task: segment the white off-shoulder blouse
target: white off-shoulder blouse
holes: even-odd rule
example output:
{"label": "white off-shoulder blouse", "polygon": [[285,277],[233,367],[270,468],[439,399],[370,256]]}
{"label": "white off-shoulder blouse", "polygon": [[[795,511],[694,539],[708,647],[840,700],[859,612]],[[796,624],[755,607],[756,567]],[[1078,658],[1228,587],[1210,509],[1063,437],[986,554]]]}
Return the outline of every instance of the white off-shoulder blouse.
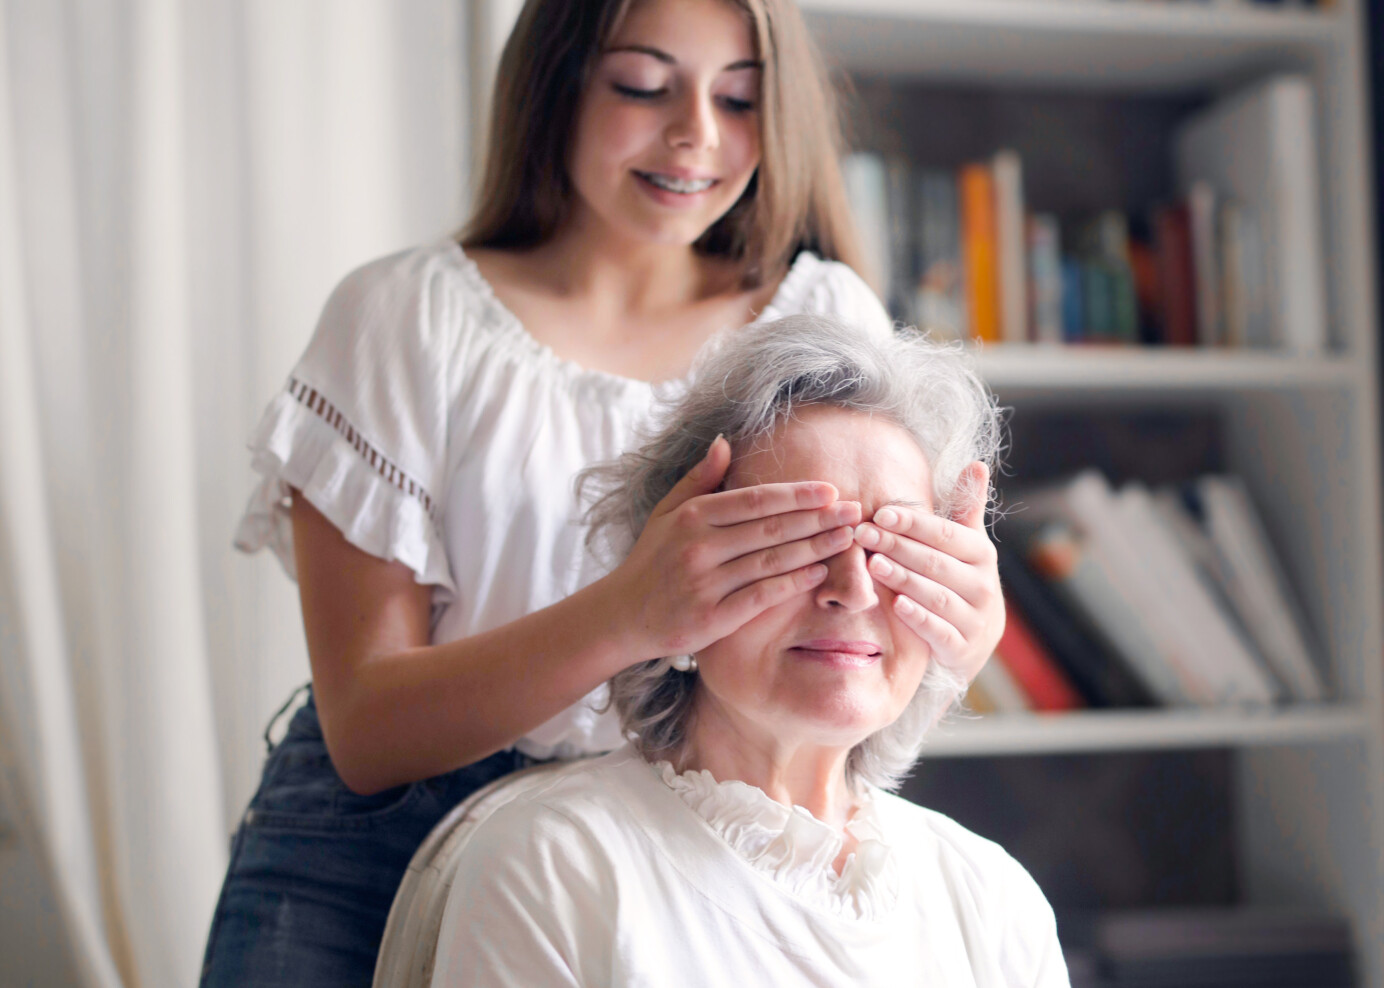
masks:
{"label": "white off-shoulder blouse", "polygon": [[917,986],[956,988],[1070,988],[1052,909],[1028,872],[1001,848],[940,814],[884,792],[872,792],[849,826],[860,843],[838,876],[831,867],[842,845],[841,834],[800,807],[786,808],[756,787],[650,764],[627,746],[520,794],[478,824],[457,858],[437,943],[433,988],[614,988],[730,985]]}
{"label": "white off-shoulder blouse", "polygon": [[[682,382],[656,385],[578,366],[538,342],[498,300],[474,263],[454,241],[445,241],[376,260],[349,274],[331,295],[305,352],[251,436],[252,465],[262,478],[239,524],[234,544],[246,552],[269,546],[294,575],[288,490],[296,487],[352,544],[382,559],[400,561],[433,590],[432,638],[436,643],[472,636],[548,606],[604,575],[606,564],[589,554],[573,479],[582,468],[627,452],[653,420],[659,395],[675,392]],[[801,253],[756,322],[804,312],[832,316],[870,333],[891,331],[890,318],[869,288],[850,268]],[[517,746],[535,757],[566,757],[609,750],[622,743],[613,713],[598,714],[605,698],[603,687],[527,735]]]}

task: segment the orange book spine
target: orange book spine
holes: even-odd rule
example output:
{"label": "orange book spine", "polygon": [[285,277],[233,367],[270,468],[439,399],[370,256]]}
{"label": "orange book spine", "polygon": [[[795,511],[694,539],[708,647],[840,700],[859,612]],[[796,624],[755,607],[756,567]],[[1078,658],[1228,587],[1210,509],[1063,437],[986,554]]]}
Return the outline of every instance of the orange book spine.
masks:
{"label": "orange book spine", "polygon": [[974,163],[961,168],[959,177],[962,241],[965,273],[966,295],[972,337],[982,341],[999,341],[1001,337],[998,268],[998,232],[993,174],[988,164]]}
{"label": "orange book spine", "polygon": [[1035,710],[1056,711],[1077,709],[1085,706],[1084,701],[1066,674],[1042,645],[1016,608],[1009,606],[1007,610],[1006,626],[997,648],[997,652],[1023,691],[1029,696]]}

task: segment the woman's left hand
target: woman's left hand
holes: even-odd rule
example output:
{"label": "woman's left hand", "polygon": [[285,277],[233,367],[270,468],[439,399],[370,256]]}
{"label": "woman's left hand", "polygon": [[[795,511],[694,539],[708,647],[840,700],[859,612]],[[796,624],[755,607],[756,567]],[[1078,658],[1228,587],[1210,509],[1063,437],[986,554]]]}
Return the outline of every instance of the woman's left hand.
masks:
{"label": "woman's left hand", "polygon": [[989,659],[1005,627],[1005,610],[997,567],[997,553],[985,529],[989,470],[978,461],[968,468],[962,484],[977,493],[954,519],[940,517],[919,507],[889,506],[879,509],[871,520],[856,527],[856,541],[872,555],[868,565],[873,577],[896,594],[893,606],[902,623],[930,645],[934,657],[969,683]]}

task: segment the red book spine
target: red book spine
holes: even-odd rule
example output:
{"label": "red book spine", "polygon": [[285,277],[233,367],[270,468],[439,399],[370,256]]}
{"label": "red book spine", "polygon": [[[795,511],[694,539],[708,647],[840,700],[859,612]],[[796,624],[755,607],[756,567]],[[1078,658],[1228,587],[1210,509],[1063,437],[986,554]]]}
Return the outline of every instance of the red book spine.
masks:
{"label": "red book spine", "polygon": [[1025,693],[1029,696],[1035,710],[1056,711],[1077,709],[1086,706],[1069,678],[1040,642],[1016,608],[1008,606],[1005,630],[997,647],[998,655]]}
{"label": "red book spine", "polygon": [[1197,341],[1197,308],[1195,288],[1195,271],[1192,247],[1190,213],[1186,202],[1160,209],[1155,218],[1159,278],[1162,296],[1163,342],[1172,345],[1194,345]]}

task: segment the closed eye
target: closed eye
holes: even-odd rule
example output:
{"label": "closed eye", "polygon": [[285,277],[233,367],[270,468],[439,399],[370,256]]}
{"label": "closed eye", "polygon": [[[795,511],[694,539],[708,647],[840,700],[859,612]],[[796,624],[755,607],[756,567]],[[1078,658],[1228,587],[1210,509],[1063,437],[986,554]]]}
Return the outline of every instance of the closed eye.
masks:
{"label": "closed eye", "polygon": [[613,89],[619,94],[628,98],[639,100],[653,100],[667,94],[667,88],[649,89],[642,89],[618,84],[613,84]]}

